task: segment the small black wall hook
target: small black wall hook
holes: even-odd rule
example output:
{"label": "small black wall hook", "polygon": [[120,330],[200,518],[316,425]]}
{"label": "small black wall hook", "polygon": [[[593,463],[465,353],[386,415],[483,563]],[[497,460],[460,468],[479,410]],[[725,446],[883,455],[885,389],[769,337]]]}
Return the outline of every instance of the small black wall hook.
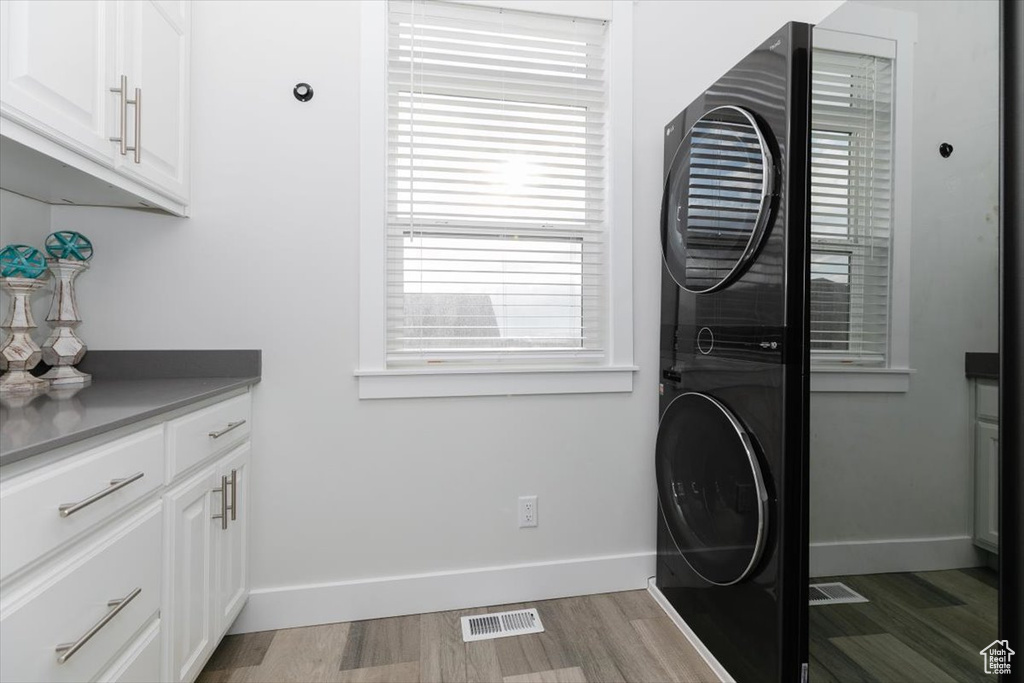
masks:
{"label": "small black wall hook", "polygon": [[308,83],[300,82],[293,87],[293,94],[295,98],[301,102],[307,102],[312,99],[314,93],[313,89]]}
{"label": "small black wall hook", "polygon": [[947,142],[942,142],[939,147],[939,151],[940,155],[944,158],[950,157],[953,152],[953,146]]}

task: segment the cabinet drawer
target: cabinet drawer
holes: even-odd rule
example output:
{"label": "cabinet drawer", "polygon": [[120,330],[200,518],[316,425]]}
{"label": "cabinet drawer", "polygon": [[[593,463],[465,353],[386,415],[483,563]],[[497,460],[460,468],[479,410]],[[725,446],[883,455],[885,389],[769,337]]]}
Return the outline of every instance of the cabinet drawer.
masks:
{"label": "cabinet drawer", "polygon": [[[162,505],[156,502],[68,561],[51,575],[12,595],[6,596],[0,610],[0,681],[48,681],[53,682],[93,680],[159,611],[161,597],[162,535]],[[95,633],[61,664],[57,645],[81,642],[92,629]],[[129,599],[119,605],[111,605],[109,601]]]}
{"label": "cabinet drawer", "polygon": [[187,415],[167,423],[168,477],[169,481],[198,463],[248,436],[251,422],[251,396],[247,393]]}
{"label": "cabinet drawer", "polygon": [[978,381],[976,387],[976,411],[977,417],[998,420],[998,384]]}
{"label": "cabinet drawer", "polygon": [[163,426],[156,426],[6,481],[0,489],[0,544],[3,548],[0,558],[0,578],[4,577],[115,514],[162,485],[164,473]]}
{"label": "cabinet drawer", "polygon": [[99,677],[99,683],[158,683],[160,679],[161,661],[161,622],[158,618],[141,634],[118,661]]}

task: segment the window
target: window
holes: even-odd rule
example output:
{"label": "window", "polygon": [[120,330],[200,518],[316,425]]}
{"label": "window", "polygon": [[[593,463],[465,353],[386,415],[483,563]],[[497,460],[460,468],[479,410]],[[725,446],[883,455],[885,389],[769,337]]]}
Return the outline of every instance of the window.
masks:
{"label": "window", "polygon": [[427,0],[393,0],[389,3],[387,277],[387,365],[496,362],[529,363],[601,358],[604,350],[605,216],[606,22],[553,16]]}
{"label": "window", "polygon": [[812,240],[810,326],[812,363],[819,366],[889,367],[892,277],[893,175],[893,60],[886,57],[816,48],[813,54],[811,161],[811,236]]}
{"label": "window", "polygon": [[[488,3],[435,0],[393,0],[363,4],[361,154],[363,173],[360,279],[360,394],[363,398],[632,390],[631,200],[631,7],[626,3],[581,2],[554,6],[583,16],[550,15],[544,5],[529,5],[538,12],[504,9]],[[488,374],[492,384],[477,380],[475,388],[459,389],[459,376]],[[513,373],[528,378],[514,387]],[[400,386],[389,380],[405,376]]]}

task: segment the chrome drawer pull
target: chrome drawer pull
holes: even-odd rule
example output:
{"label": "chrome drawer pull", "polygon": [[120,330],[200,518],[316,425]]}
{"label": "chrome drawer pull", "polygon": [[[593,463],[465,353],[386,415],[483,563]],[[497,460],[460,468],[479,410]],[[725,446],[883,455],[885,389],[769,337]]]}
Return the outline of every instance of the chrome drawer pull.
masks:
{"label": "chrome drawer pull", "polygon": [[130,148],[134,153],[134,163],[138,164],[141,162],[142,114],[142,109],[141,88],[135,88],[135,99],[128,101],[135,105],[135,141],[134,146]]}
{"label": "chrome drawer pull", "polygon": [[122,156],[127,155],[127,106],[129,102],[127,98],[127,78],[123,73],[120,77],[120,83],[119,87],[109,89],[111,92],[119,94],[119,116],[120,120],[119,129],[119,136],[109,138],[109,141],[119,142],[119,151]]}
{"label": "chrome drawer pull", "polygon": [[111,479],[109,487],[78,502],[63,504],[58,507],[59,514],[62,518],[67,517],[76,512],[123,488],[131,483],[143,478],[145,472],[138,472],[128,477],[119,479]]}
{"label": "chrome drawer pull", "polygon": [[142,589],[138,587],[129,593],[125,598],[108,601],[108,607],[112,609],[83,635],[73,643],[60,644],[56,648],[58,665],[67,661],[135,598],[140,594]]}
{"label": "chrome drawer pull", "polygon": [[213,432],[209,432],[209,437],[216,439],[233,430],[245,424],[247,420],[243,420],[238,421],[229,423],[224,429],[217,431]]}
{"label": "chrome drawer pull", "polygon": [[227,475],[221,475],[221,488],[213,489],[213,493],[221,493],[221,514],[212,515],[212,519],[220,519],[222,531],[228,529],[228,495],[227,493],[228,479]]}

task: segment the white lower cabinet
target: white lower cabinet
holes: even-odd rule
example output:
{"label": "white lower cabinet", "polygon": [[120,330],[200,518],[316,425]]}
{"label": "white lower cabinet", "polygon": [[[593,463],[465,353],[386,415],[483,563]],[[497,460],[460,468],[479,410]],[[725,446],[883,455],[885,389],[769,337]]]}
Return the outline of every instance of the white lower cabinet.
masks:
{"label": "white lower cabinet", "polygon": [[990,552],[998,553],[999,542],[999,440],[998,383],[989,379],[972,380],[974,413],[973,417],[974,433],[974,544]]}
{"label": "white lower cabinet", "polygon": [[165,496],[169,532],[165,563],[172,567],[166,600],[168,611],[165,615],[166,643],[170,666],[166,679],[173,681],[189,681],[196,677],[215,646],[215,616],[213,600],[215,556],[214,539],[214,489],[219,481],[212,466],[175,488]]}
{"label": "white lower cabinet", "polygon": [[166,679],[172,681],[191,681],[196,678],[223,634],[237,616],[248,595],[248,484],[250,445],[246,442],[165,495],[169,529],[168,562],[172,568],[173,579],[168,584],[167,611],[164,615],[169,664]]}
{"label": "white lower cabinet", "polygon": [[[244,605],[249,592],[248,529],[251,450],[248,431],[236,426],[251,419],[249,392],[173,414],[171,419],[122,431],[75,454],[14,474],[0,473],[0,547],[19,550],[0,577],[0,682],[62,681],[193,682]],[[204,415],[203,440],[177,438],[196,424],[196,415]],[[134,468],[146,473],[129,486],[107,492],[101,485],[114,489]],[[78,505],[82,511],[62,517],[69,507],[65,503]],[[171,470],[171,462],[193,466]],[[33,534],[32,544],[25,541],[22,534]],[[33,524],[14,524],[17,517]],[[86,497],[96,489],[103,495]],[[49,516],[65,524],[49,523]]]}

